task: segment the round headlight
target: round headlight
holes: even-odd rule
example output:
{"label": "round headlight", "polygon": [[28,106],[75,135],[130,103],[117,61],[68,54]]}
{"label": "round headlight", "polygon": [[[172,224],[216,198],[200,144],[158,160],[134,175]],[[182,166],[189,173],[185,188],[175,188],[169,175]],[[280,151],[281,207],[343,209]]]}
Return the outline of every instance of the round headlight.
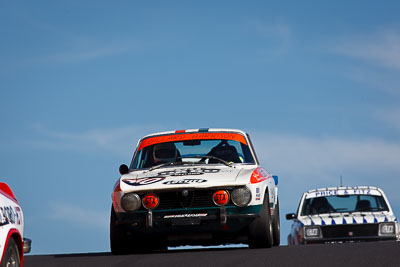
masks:
{"label": "round headlight", "polygon": [[239,187],[241,188],[237,188],[232,191],[231,196],[232,201],[236,206],[241,207],[247,206],[250,203],[251,199],[251,191],[246,187]]}
{"label": "round headlight", "polygon": [[213,199],[214,203],[218,206],[223,206],[227,204],[229,200],[229,195],[227,191],[225,190],[218,190],[220,191],[216,191],[213,195]]}
{"label": "round headlight", "polygon": [[319,226],[308,226],[310,227],[305,227],[305,237],[312,238],[316,238],[321,237],[321,230]]}
{"label": "round headlight", "polygon": [[151,210],[157,208],[159,204],[159,198],[156,194],[150,193],[145,196],[144,197],[142,203],[143,201],[143,206],[147,209]]}
{"label": "round headlight", "polygon": [[381,223],[379,226],[379,234],[382,235],[394,235],[395,233],[395,224],[391,222],[387,223]]}
{"label": "round headlight", "polygon": [[139,196],[137,194],[133,193],[127,193],[129,194],[125,194],[121,199],[121,202],[122,208],[126,211],[130,212],[138,210],[141,206],[141,200]]}

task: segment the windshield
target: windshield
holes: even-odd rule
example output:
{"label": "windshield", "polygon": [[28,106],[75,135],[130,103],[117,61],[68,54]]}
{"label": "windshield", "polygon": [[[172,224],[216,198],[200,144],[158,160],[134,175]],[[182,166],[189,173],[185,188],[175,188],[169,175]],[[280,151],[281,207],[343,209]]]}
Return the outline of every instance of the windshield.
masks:
{"label": "windshield", "polygon": [[303,205],[301,212],[302,217],[303,216],[321,214],[327,213],[348,212],[360,212],[383,211],[389,211],[388,207],[383,197],[374,195],[336,195],[334,196],[330,196],[310,198],[305,199]]}
{"label": "windshield", "polygon": [[146,146],[137,152],[131,164],[131,169],[137,169],[150,168],[164,164],[166,165],[207,164],[221,164],[246,163],[254,164],[255,162],[247,145],[241,142],[234,140],[216,139],[218,140],[205,140],[197,139],[195,140],[188,140],[172,142],[164,142]]}

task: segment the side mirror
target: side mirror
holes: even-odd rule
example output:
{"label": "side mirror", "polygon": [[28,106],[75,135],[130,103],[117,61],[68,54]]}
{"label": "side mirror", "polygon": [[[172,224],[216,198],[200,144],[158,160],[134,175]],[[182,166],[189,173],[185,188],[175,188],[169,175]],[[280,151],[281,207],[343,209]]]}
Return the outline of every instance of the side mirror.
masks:
{"label": "side mirror", "polygon": [[278,176],[274,175],[272,176],[273,178],[276,186],[277,184],[278,186]]}
{"label": "side mirror", "polygon": [[129,169],[127,165],[123,164],[121,165],[120,165],[119,169],[119,173],[122,175],[127,174],[129,173]]}
{"label": "side mirror", "polygon": [[290,214],[286,214],[286,218],[287,220],[291,220],[296,219],[296,214],[292,213],[288,213]]}

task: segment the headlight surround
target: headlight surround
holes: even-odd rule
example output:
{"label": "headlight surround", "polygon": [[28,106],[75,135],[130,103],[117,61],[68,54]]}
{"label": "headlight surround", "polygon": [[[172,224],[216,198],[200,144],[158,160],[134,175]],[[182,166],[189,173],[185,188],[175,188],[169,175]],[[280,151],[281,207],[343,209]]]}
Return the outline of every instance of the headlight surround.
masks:
{"label": "headlight surround", "polygon": [[395,223],[391,222],[386,222],[388,223],[380,223],[379,226],[379,235],[395,235]]}
{"label": "headlight surround", "polygon": [[121,205],[124,210],[128,212],[132,212],[138,210],[141,206],[141,200],[139,196],[135,193],[127,193],[126,195],[125,193],[121,199]]}
{"label": "headlight surround", "polygon": [[246,187],[239,187],[241,188],[236,188],[232,190],[231,195],[231,199],[234,204],[239,207],[243,207],[247,206],[250,202],[252,197],[250,189]]}
{"label": "headlight surround", "polygon": [[319,226],[306,226],[304,229],[304,234],[305,238],[322,238],[322,234],[321,229]]}

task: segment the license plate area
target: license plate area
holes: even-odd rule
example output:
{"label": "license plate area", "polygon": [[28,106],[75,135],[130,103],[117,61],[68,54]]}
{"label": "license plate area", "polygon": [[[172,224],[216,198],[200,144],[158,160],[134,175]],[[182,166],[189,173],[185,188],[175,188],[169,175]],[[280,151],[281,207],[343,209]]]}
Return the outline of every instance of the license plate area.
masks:
{"label": "license plate area", "polygon": [[175,218],[171,220],[172,227],[173,226],[181,226],[196,225],[200,225],[201,221],[200,218]]}
{"label": "license plate area", "polygon": [[208,215],[207,212],[200,212],[196,213],[177,214],[173,214],[165,215],[163,219],[170,222],[172,226],[199,225],[201,224],[201,220],[207,218]]}

